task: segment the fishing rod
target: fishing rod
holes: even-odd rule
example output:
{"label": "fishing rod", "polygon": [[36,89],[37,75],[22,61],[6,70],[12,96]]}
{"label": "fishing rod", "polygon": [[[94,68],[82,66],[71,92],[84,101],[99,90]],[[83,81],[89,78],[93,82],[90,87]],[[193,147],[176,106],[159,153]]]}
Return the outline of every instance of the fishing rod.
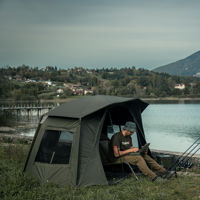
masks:
{"label": "fishing rod", "polygon": [[[195,150],[195,151],[189,158],[187,157],[186,156],[187,160],[182,164],[181,162],[181,167],[185,168],[185,167],[188,168],[192,166],[192,163],[189,163],[189,159],[190,161],[191,159],[195,153],[199,151],[200,150],[200,146],[199,148]],[[200,143],[199,142],[199,144],[200,144]],[[187,164],[187,167],[186,166]]]}
{"label": "fishing rod", "polygon": [[189,160],[200,150],[200,137],[198,138],[197,138],[195,142],[190,146],[186,150],[185,152],[181,154],[167,171],[165,175],[164,174],[163,178],[167,178],[169,179],[175,174],[176,176],[177,167],[181,167],[185,168],[187,164],[187,168],[191,167],[192,165],[192,163],[188,164]]}
{"label": "fishing rod", "polygon": [[[180,163],[183,162],[183,164],[185,159],[187,159],[187,161],[185,161],[186,163],[199,150],[198,147],[200,143],[197,143],[195,147],[192,148],[191,150],[184,156],[183,159],[179,161],[179,165]],[[187,159],[189,157],[189,159]],[[194,151],[194,152],[193,152]],[[192,152],[193,152],[193,153]]]}

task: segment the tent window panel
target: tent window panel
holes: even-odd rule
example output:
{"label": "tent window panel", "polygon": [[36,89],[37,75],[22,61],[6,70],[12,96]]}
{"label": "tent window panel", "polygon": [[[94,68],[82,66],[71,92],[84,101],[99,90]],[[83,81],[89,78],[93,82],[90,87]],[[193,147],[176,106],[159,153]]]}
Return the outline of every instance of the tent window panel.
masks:
{"label": "tent window panel", "polygon": [[107,134],[109,139],[111,139],[112,135],[116,133],[120,132],[120,125],[113,125],[111,126],[107,126]]}
{"label": "tent window panel", "polygon": [[36,157],[36,162],[40,162],[54,164],[69,164],[70,157],[73,139],[73,135],[74,135],[72,132],[55,130],[46,130],[43,137],[40,145],[39,150]]}

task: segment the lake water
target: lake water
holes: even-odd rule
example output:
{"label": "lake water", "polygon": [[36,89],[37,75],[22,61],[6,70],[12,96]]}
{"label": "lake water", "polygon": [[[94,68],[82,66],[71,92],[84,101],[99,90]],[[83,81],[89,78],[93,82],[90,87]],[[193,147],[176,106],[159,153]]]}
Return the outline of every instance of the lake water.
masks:
{"label": "lake water", "polygon": [[[183,152],[195,141],[197,137],[200,137],[200,104],[150,104],[145,110],[142,114],[143,124],[147,142],[151,143],[150,147],[153,149],[174,151]],[[28,128],[28,129],[20,132],[21,135],[26,135],[33,136],[35,132],[36,128]],[[32,117],[27,123],[36,123],[37,119],[37,114],[35,113]],[[24,120],[28,118],[25,115]],[[198,153],[200,154],[200,150]]]}
{"label": "lake water", "polygon": [[143,120],[143,124],[147,142],[151,142],[151,148],[154,149],[174,151],[184,152],[200,135],[200,104],[150,104],[142,114]]}

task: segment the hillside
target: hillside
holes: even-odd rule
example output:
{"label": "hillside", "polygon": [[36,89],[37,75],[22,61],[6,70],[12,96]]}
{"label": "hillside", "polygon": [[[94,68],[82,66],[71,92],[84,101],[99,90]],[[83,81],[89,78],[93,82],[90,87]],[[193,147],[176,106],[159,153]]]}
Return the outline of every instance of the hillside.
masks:
{"label": "hillside", "polygon": [[135,67],[116,69],[118,68],[104,69],[88,69],[80,68],[58,69],[54,67],[47,66],[45,69],[32,68],[28,66],[20,66],[16,68],[10,67],[0,69],[0,98],[5,100],[10,99],[19,101],[26,100],[30,101],[45,99],[64,99],[72,96],[89,95],[94,95],[98,94],[119,96],[136,97],[144,98],[147,97],[155,98],[160,97],[200,97],[200,79],[193,77],[175,76],[167,74],[161,74],[151,71],[143,69],[136,69]]}
{"label": "hillside", "polygon": [[200,76],[200,51],[197,52],[183,59],[166,65],[153,69],[154,72],[159,72],[159,73],[163,72],[166,73],[173,75],[186,76]]}

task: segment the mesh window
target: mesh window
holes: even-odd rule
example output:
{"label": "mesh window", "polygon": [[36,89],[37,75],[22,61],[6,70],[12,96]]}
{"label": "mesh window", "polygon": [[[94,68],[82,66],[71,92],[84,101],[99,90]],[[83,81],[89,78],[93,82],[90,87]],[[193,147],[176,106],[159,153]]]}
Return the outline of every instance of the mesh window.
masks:
{"label": "mesh window", "polygon": [[120,126],[121,125],[113,125],[111,126],[107,126],[107,130],[108,138],[111,139],[112,135],[121,131]]}
{"label": "mesh window", "polygon": [[73,138],[73,133],[71,132],[64,131],[50,130],[46,130],[42,139],[39,150],[36,157],[36,162],[40,162],[54,164],[68,164],[70,159],[71,150]]}

